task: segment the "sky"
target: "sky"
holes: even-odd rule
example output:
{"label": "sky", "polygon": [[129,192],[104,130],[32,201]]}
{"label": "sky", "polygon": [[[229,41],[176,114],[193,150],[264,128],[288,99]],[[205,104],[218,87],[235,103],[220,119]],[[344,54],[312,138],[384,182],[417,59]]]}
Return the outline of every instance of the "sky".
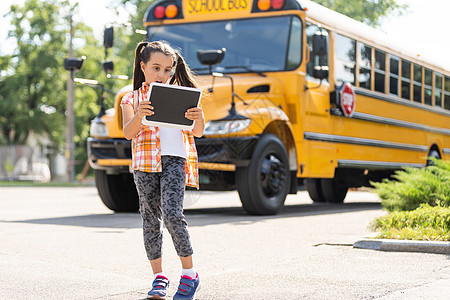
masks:
{"label": "sky", "polygon": [[[450,0],[396,0],[400,4],[409,4],[410,8],[408,12],[402,16],[392,15],[384,18],[380,29],[401,45],[407,48],[414,53],[419,54],[423,57],[431,57],[435,61],[440,61],[446,70],[450,70],[450,40],[448,30],[450,26],[449,16],[450,6]],[[75,16],[75,20],[81,20],[94,29],[95,34],[101,42],[104,25],[112,21],[121,22],[126,22],[128,17],[126,9],[120,11],[118,17],[113,10],[107,7],[111,1],[107,0],[78,0],[79,4],[79,15]],[[1,20],[0,33],[0,54],[11,53],[14,44],[6,39],[7,35],[8,26],[4,26],[11,21],[2,16],[9,11],[9,6],[14,3],[22,4],[25,0],[0,0],[0,16]],[[72,4],[76,0],[70,0]]]}

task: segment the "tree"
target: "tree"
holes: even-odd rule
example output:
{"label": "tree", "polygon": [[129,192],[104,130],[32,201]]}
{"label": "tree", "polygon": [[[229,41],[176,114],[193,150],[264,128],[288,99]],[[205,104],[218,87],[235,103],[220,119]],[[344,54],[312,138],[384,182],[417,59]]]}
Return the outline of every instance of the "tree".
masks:
{"label": "tree", "polygon": [[130,16],[130,22],[132,27],[115,26],[115,33],[119,35],[115,37],[114,56],[115,54],[114,60],[116,64],[116,59],[127,59],[128,64],[126,66],[126,74],[131,77],[133,74],[133,68],[134,52],[138,43],[145,40],[146,36],[140,34],[136,34],[134,30],[137,29],[145,30],[142,20],[147,9],[155,0],[111,0],[115,7],[122,6],[132,7],[134,11]]}
{"label": "tree", "polygon": [[65,32],[64,21],[60,12],[60,6],[68,5],[67,1],[58,3],[54,0],[44,2],[35,0],[28,0],[22,7],[13,4],[9,13],[12,17],[12,24],[13,28],[9,33],[9,37],[15,39],[17,46],[16,51],[11,55],[1,57],[0,98],[0,120],[2,118],[1,141],[10,144],[24,144],[31,132],[42,134],[46,132],[51,139],[56,142],[62,142],[62,135],[59,127],[63,121],[63,114],[57,112],[64,112],[64,86],[64,80],[67,76],[61,66],[64,55]]}
{"label": "tree", "polygon": [[[0,120],[2,125],[0,131],[0,144],[26,144],[28,138],[31,133],[48,138],[55,149],[62,149],[65,129],[66,93],[66,83],[68,79],[68,72],[63,69],[63,62],[67,55],[68,12],[69,5],[68,1],[49,0],[28,0],[22,5],[12,5],[9,14],[12,18],[12,29],[9,33],[9,38],[14,39],[17,44],[14,53],[0,57]],[[82,168],[87,156],[86,151],[86,140],[89,134],[90,121],[95,117],[99,110],[98,102],[99,92],[89,87],[82,86],[77,84],[75,88],[75,133],[77,172]],[[74,23],[74,56],[79,57],[83,55],[87,56],[82,69],[74,75],[80,77],[101,80],[108,88],[112,88],[113,83],[106,80],[106,76],[102,70],[101,63],[104,58],[104,53],[100,41],[94,37],[92,29],[82,23]],[[106,99],[112,103],[113,96],[105,95]],[[73,13],[77,14],[77,6]]]}
{"label": "tree", "polygon": [[401,14],[407,11],[408,5],[398,5],[395,0],[313,0],[317,3],[348,16],[373,27],[377,27],[381,25],[383,18],[395,12]]}

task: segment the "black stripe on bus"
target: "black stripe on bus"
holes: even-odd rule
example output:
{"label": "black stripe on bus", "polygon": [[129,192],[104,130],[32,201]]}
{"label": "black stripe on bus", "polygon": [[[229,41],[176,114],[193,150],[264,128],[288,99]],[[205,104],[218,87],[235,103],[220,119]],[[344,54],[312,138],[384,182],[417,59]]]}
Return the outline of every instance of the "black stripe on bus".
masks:
{"label": "black stripe on bus", "polygon": [[323,141],[337,143],[353,144],[367,146],[373,146],[378,147],[398,149],[415,151],[424,152],[428,152],[428,147],[421,145],[414,145],[401,143],[389,142],[378,140],[362,138],[345,136],[317,133],[309,132],[305,132],[303,137],[307,140]]}
{"label": "black stripe on bus", "polygon": [[[354,112],[351,118],[361,120],[391,125],[408,128],[436,133],[450,136],[450,129],[443,129],[421,124],[393,119],[364,113]],[[338,109],[334,108],[331,108],[330,113],[337,116],[343,116],[342,112]]]}
{"label": "black stripe on bus", "polygon": [[354,87],[355,93],[358,94],[394,103],[408,106],[436,113],[441,114],[448,116],[450,116],[450,111],[447,111],[441,108],[434,107],[420,103],[418,103],[411,101],[402,99],[398,97],[393,96],[379,93],[379,92],[370,91],[365,89]]}
{"label": "black stripe on bus", "polygon": [[400,169],[404,167],[422,167],[426,166],[424,164],[416,163],[411,163],[391,162],[373,161],[351,160],[338,160],[338,167],[342,167],[343,168],[347,167],[367,169]]}

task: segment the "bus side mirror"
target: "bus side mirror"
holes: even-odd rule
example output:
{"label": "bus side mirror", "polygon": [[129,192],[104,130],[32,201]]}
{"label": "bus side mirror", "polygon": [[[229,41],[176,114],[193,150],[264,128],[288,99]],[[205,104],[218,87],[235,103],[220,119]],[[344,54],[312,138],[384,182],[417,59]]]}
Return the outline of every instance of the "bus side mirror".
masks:
{"label": "bus side mirror", "polygon": [[326,31],[317,31],[312,37],[312,41],[313,55],[322,56],[327,55],[327,35],[328,35]]}
{"label": "bus side mirror", "polygon": [[313,73],[313,77],[321,80],[329,78],[328,77],[329,70],[328,66],[314,66]]}
{"label": "bus side mirror", "polygon": [[218,64],[222,61],[225,55],[226,50],[227,49],[223,48],[219,50],[198,50],[197,53],[197,57],[199,61],[201,64],[210,66]]}
{"label": "bus side mirror", "polygon": [[104,28],[104,46],[106,49],[111,48],[113,47],[114,33],[113,27],[111,26]]}

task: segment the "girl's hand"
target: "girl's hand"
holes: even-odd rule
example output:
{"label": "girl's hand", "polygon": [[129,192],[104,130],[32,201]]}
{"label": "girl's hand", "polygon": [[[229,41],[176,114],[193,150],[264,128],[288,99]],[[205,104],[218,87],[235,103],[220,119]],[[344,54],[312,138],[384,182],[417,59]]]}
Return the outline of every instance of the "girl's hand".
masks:
{"label": "girl's hand", "polygon": [[193,135],[196,137],[201,137],[203,134],[205,126],[205,122],[202,108],[200,107],[195,107],[187,110],[184,116],[188,119],[195,121],[194,126],[192,130]]}
{"label": "girl's hand", "polygon": [[187,119],[199,122],[204,122],[204,117],[203,113],[202,108],[198,107],[193,107],[195,108],[191,108],[186,111],[185,116]]}
{"label": "girl's hand", "polygon": [[144,116],[150,116],[154,114],[153,109],[153,108],[150,104],[152,103],[149,101],[143,101],[139,103],[137,114],[141,120]]}

